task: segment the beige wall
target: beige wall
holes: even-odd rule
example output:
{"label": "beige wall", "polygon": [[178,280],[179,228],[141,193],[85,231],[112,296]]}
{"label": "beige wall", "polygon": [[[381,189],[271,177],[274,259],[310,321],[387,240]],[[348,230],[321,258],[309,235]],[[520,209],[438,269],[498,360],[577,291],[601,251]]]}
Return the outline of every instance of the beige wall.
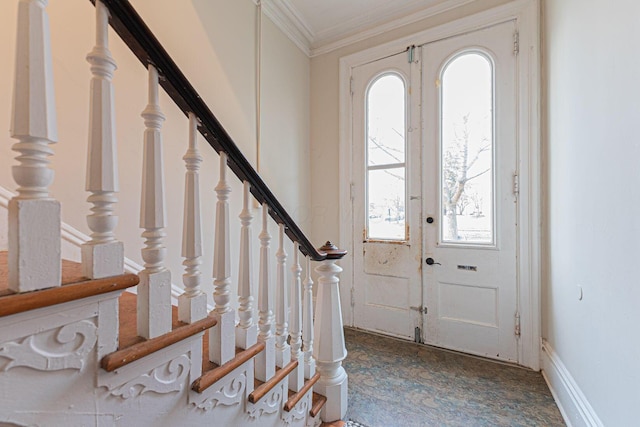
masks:
{"label": "beige wall", "polygon": [[[159,2],[152,0],[134,0],[132,3],[252,163],[256,161],[255,138],[255,7],[252,1],[194,0],[187,2]],[[265,17],[263,24],[263,177],[293,216],[308,221],[305,214],[309,209],[309,59]],[[59,135],[59,143],[54,146],[53,168],[57,171],[51,193],[62,202],[62,220],[88,234],[85,217],[88,212],[84,187],[88,110],[89,67],[84,58],[93,46],[94,9],[90,2],[49,1]],[[120,222],[116,235],[125,242],[127,256],[140,263],[139,250],[142,244],[138,223],[142,157],[141,152],[144,126],[140,114],[146,104],[146,70],[112,32],[112,52],[119,66],[114,79],[121,190],[118,210]],[[172,271],[173,283],[181,284],[182,269],[180,256],[184,175],[183,155],[186,149],[187,120],[166,95],[161,94],[161,105],[167,117],[163,130],[165,157],[168,220],[170,225],[167,230],[168,264]],[[0,57],[5,58],[0,67],[0,127],[5,130],[0,136],[0,185],[15,190],[10,170],[14,155],[9,146],[16,141],[9,137],[9,125],[17,1],[1,1],[0,6]],[[199,147],[204,157],[201,176],[204,246],[203,282],[211,295],[211,281],[215,192],[218,170],[218,157],[201,138]],[[239,231],[237,216],[240,210],[240,183],[232,176],[231,220],[233,236]],[[232,238],[232,252],[237,253],[236,238]]]}
{"label": "beige wall", "polygon": [[[635,0],[608,1],[604,0],[544,0],[544,63],[546,102],[545,181],[544,193],[547,199],[545,224],[546,242],[543,252],[545,259],[544,327],[543,333],[605,426],[618,426],[638,424],[640,370],[639,308],[640,294],[637,266],[640,253],[640,144],[638,134],[638,119],[640,115],[640,27],[638,23],[640,3]],[[579,285],[583,291],[583,299],[579,300]]]}
{"label": "beige wall", "polygon": [[339,62],[340,58],[357,52],[408,36],[471,14],[479,12],[508,2],[508,0],[484,0],[473,2],[461,7],[393,30],[322,55],[313,57],[311,61],[311,137],[312,175],[311,188],[313,212],[312,217],[312,234],[314,243],[330,240],[345,246],[347,242],[339,242],[339,183],[343,178],[339,176],[339,95]]}

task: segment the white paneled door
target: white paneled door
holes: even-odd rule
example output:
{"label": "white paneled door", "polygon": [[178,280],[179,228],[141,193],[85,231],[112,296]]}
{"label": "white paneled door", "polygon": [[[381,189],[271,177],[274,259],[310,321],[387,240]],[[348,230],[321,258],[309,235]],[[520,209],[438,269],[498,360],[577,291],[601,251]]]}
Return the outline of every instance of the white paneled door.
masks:
{"label": "white paneled door", "polygon": [[515,59],[517,44],[515,22],[511,21],[427,44],[353,69],[353,129],[354,295],[354,326],[442,347],[518,363],[517,254],[517,190],[516,76]]}
{"label": "white paneled door", "polygon": [[412,340],[423,322],[418,308],[422,297],[421,274],[420,195],[420,118],[419,103],[420,69],[412,60],[410,52],[403,52],[356,68],[353,73],[352,88],[354,103],[353,152],[354,156],[353,173],[357,178],[354,183],[354,268],[357,284],[354,288],[354,321],[356,326]]}

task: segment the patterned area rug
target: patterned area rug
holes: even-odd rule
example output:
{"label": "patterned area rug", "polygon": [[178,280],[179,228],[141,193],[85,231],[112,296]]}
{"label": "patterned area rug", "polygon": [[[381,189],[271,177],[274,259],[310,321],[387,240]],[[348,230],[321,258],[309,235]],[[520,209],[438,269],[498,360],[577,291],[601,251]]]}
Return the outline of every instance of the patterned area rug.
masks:
{"label": "patterned area rug", "polygon": [[345,427],[367,427],[367,426],[356,421],[350,420],[348,420],[345,425]]}

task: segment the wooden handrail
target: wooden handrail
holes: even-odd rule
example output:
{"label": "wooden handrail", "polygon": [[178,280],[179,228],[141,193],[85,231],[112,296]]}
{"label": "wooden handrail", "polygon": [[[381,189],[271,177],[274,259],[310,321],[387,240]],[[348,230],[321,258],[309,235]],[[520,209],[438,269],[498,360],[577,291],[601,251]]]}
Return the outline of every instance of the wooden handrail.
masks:
{"label": "wooden handrail", "polygon": [[284,406],[284,411],[290,412],[295,406],[302,398],[313,386],[320,378],[320,373],[318,372],[307,380],[302,388],[288,399]]}
{"label": "wooden handrail", "polygon": [[265,346],[264,342],[260,342],[236,354],[236,356],[228,362],[220,366],[205,373],[199,378],[194,381],[192,385],[192,390],[201,393],[209,387],[252,358],[264,350]]}
{"label": "wooden handrail", "polygon": [[248,400],[252,403],[257,403],[261,399],[270,391],[281,381],[298,366],[298,361],[294,360],[289,363],[284,367],[276,372],[274,376],[267,381],[261,385],[255,388],[253,392],[249,395]]}
{"label": "wooden handrail", "polygon": [[[301,252],[315,261],[320,261],[326,259],[326,254],[316,249],[286,211],[242,153],[232,139],[182,72],[132,6],[128,0],[100,0],[110,11],[110,24],[123,41],[145,66],[152,64],[157,68],[161,78],[160,84],[186,116],[193,112],[200,121],[198,130],[216,152],[223,152],[227,154],[229,167],[240,180],[249,182],[253,196],[262,204],[266,203],[269,207],[269,213],[276,222],[285,226],[287,235],[293,242],[298,242]],[[90,0],[94,5],[96,0]]]}
{"label": "wooden handrail", "polygon": [[106,371],[111,372],[136,360],[153,353],[189,337],[215,326],[217,322],[215,318],[209,316],[191,324],[186,324],[168,333],[133,345],[109,354],[102,358],[101,363],[101,367]]}

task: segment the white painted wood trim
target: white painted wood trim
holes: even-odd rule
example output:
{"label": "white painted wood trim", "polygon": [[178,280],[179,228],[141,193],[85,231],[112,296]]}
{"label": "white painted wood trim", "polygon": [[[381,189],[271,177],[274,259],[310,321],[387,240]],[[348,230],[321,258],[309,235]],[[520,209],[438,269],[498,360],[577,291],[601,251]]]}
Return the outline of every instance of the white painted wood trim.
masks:
{"label": "white painted wood trim", "polygon": [[[83,233],[72,226],[62,221],[61,226],[61,236],[63,240],[74,246],[78,247],[90,240],[89,236]],[[9,200],[14,197],[14,193],[1,186],[0,187],[0,208],[8,209]],[[124,262],[125,272],[134,274],[138,273],[145,268],[141,265],[130,259],[125,257]],[[179,286],[172,283],[171,286],[171,294],[174,305],[177,304],[177,298],[185,291]],[[135,290],[135,288],[131,288],[127,291],[131,292]],[[214,308],[210,305],[208,305],[208,310]]]}
{"label": "white painted wood trim", "polygon": [[314,35],[302,18],[288,2],[281,0],[261,0],[263,14],[267,17],[308,57],[312,56],[311,45]]}
{"label": "white painted wood trim", "polygon": [[[311,57],[322,55],[352,44],[384,33],[392,30],[445,12],[449,10],[457,8],[477,0],[448,0],[443,2],[410,14],[406,16],[389,21],[380,25],[371,22],[368,29],[346,36],[342,35],[320,34],[312,41]],[[343,25],[343,29],[351,24],[351,23]]]}
{"label": "white painted wood trim", "polygon": [[[477,0],[447,0],[399,18],[394,19],[380,24],[374,21],[362,22],[366,17],[360,17],[354,22],[345,22],[323,31],[316,33],[299,13],[291,4],[289,0],[250,0],[255,4],[261,4],[264,15],[270,19],[297,47],[309,57],[313,57],[328,53],[349,45],[375,36],[402,26],[410,24],[467,4]],[[356,28],[355,33],[351,29]]]}
{"label": "white painted wood trim", "polygon": [[202,242],[199,171],[203,159],[197,147],[197,130],[198,120],[194,113],[189,113],[189,125],[188,148],[183,158],[186,167],[183,218],[182,252],[184,271],[183,276],[184,294],[180,296],[178,313],[180,322],[192,323],[207,316],[206,295],[201,288],[202,273],[200,267],[202,263]]}
{"label": "white painted wood trim", "polygon": [[276,356],[276,365],[281,368],[287,365],[291,359],[291,350],[287,340],[289,333],[289,296],[287,291],[286,278],[286,264],[287,254],[284,248],[285,225],[279,223],[278,242],[278,248],[276,252],[276,311],[275,315]]}
{"label": "white painted wood trim", "polygon": [[[518,116],[520,183],[520,200],[518,214],[520,231],[518,276],[520,280],[519,305],[521,320],[521,337],[519,345],[519,363],[535,370],[540,370],[540,339],[541,335],[540,230],[541,213],[540,178],[541,158],[540,129],[540,99],[539,0],[516,0],[510,3],[368,49],[341,58],[339,64],[339,133],[339,171],[341,179],[339,193],[340,212],[347,213],[340,216],[339,229],[340,243],[353,254],[351,186],[353,181],[352,160],[352,101],[350,90],[352,68],[401,51],[409,45],[421,45],[510,20],[517,20],[520,34],[520,53],[517,60],[518,90],[520,101]],[[351,289],[353,282],[353,256],[343,263],[342,290]],[[353,315],[348,292],[343,291],[341,297],[345,325],[353,325]]]}
{"label": "white painted wood trim", "polygon": [[564,419],[568,427],[601,427],[604,425],[562,361],[551,345],[545,340],[542,341],[542,372],[545,379]]}
{"label": "white painted wood trim", "polygon": [[235,356],[235,312],[231,307],[231,283],[229,205],[229,196],[232,190],[227,181],[227,163],[228,157],[225,152],[219,152],[219,181],[215,189],[217,195],[214,244],[213,275],[215,311],[211,314],[217,319],[217,324],[209,330],[209,360],[219,365],[226,363]]}

